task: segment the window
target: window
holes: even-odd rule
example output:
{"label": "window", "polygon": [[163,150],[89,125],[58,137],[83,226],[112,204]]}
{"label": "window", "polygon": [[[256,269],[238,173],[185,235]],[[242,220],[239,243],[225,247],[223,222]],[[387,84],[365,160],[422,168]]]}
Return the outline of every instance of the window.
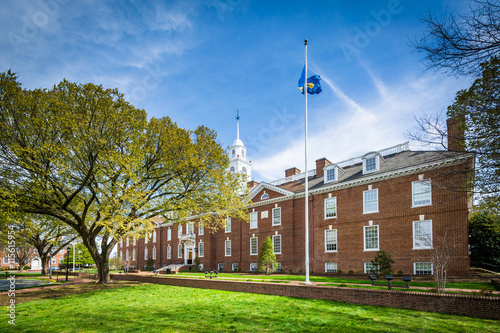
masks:
{"label": "window", "polygon": [[218,263],[218,271],[223,271],[223,263]]}
{"label": "window", "polygon": [[132,260],[135,261],[136,259],[136,251],[137,250],[133,249],[132,256]]}
{"label": "window", "polygon": [[325,230],[325,252],[337,252],[337,230],[335,229],[331,229],[329,230]]}
{"label": "window", "polygon": [[204,257],[204,244],[203,242],[199,242],[198,249],[199,257]]}
{"label": "window", "polygon": [[272,238],[273,245],[273,249],[275,254],[281,254],[281,235],[273,235]]}
{"label": "window", "polygon": [[235,168],[233,166],[230,168],[230,172],[235,173]]}
{"label": "window", "polygon": [[254,237],[250,238],[250,255],[258,255],[258,239],[257,237]]}
{"label": "window", "polygon": [[250,229],[257,228],[258,226],[258,214],[257,212],[253,212],[251,213],[250,214]]}
{"label": "window", "polygon": [[182,233],[182,225],[179,225],[178,228],[178,237],[181,237]]}
{"label": "window", "polygon": [[4,265],[5,264],[8,264],[9,263],[9,259],[6,255],[3,260]]}
{"label": "window", "polygon": [[363,192],[363,212],[364,214],[371,213],[377,213],[378,211],[378,189],[374,189],[372,190],[368,190]]}
{"label": "window", "polygon": [[156,231],[153,231],[152,238],[153,243],[157,242],[156,241]]}
{"label": "window", "polygon": [[120,239],[120,247],[123,247],[123,239],[124,238]]}
{"label": "window", "polygon": [[423,220],[419,221],[413,221],[413,249],[431,249],[433,245],[432,236],[432,220]]}
{"label": "window", "polygon": [[247,175],[247,169],[244,167],[242,167],[242,173],[243,175]]}
{"label": "window", "polygon": [[227,217],[225,220],[225,231],[226,233],[230,233],[231,231],[231,217]]}
{"label": "window", "polygon": [[129,252],[127,248],[126,253],[126,257],[125,257],[128,262],[129,259]]}
{"label": "window", "polygon": [[336,273],[337,271],[337,263],[335,262],[326,262],[325,265],[325,272],[328,273]]}
{"label": "window", "polygon": [[326,182],[330,182],[338,180],[337,179],[337,174],[336,169],[334,166],[333,168],[327,169],[326,172]]}
{"label": "window", "polygon": [[238,263],[233,263],[232,266],[232,271],[238,271]]}
{"label": "window", "polygon": [[186,230],[186,234],[190,235],[194,235],[194,223],[190,222],[187,225]]}
{"label": "window", "polygon": [[370,262],[366,262],[368,263],[364,263],[364,273],[371,274],[369,273],[373,273],[377,274],[378,272],[378,268],[379,268],[377,264],[374,264]]}
{"label": "window", "polygon": [[231,256],[231,240],[226,240],[225,243],[225,256]]}
{"label": "window", "polygon": [[167,230],[167,241],[171,241],[171,230],[169,227]]}
{"label": "window", "polygon": [[379,170],[379,159],[380,159],[379,155],[371,155],[373,156],[369,156],[363,159],[363,172],[364,174],[372,172]]}
{"label": "window", "polygon": [[148,242],[148,233],[146,233],[145,236],[145,244],[149,243]]}
{"label": "window", "polygon": [[126,245],[128,248],[129,244],[129,237],[127,237],[126,240]]}
{"label": "window", "polygon": [[232,152],[232,157],[234,158],[236,154],[235,153],[235,149],[233,149]]}
{"label": "window", "polygon": [[147,260],[148,258],[148,250],[149,249],[145,248],[144,253],[144,260]]}
{"label": "window", "polygon": [[178,258],[182,258],[182,254],[183,250],[182,248],[182,244],[179,244],[178,247]]}
{"label": "window", "polygon": [[204,224],[203,222],[199,222],[198,229],[199,232],[197,233],[200,235],[204,235]]}
{"label": "window", "polygon": [[[120,251],[120,260],[123,260],[123,253],[124,252]],[[52,263],[55,263],[55,258],[52,258]]]}
{"label": "window", "polygon": [[379,249],[379,232],[378,225],[374,225],[376,226],[364,226],[364,250],[367,251],[374,251],[374,250],[378,251]]}
{"label": "window", "polygon": [[277,262],[279,263],[273,263],[272,267],[273,271],[277,272],[281,272],[282,270],[281,263]]}
{"label": "window", "polygon": [[413,207],[424,206],[431,205],[431,184],[430,180],[424,180],[422,181],[418,181],[412,182],[412,203]]}
{"label": "window", "polygon": [[168,245],[167,250],[167,259],[171,259],[171,247],[172,246]]}
{"label": "window", "polygon": [[152,255],[152,259],[155,260],[156,260],[156,247],[153,247]]}
{"label": "window", "polygon": [[258,270],[258,264],[256,263],[250,263],[250,271],[254,272]]}
{"label": "window", "polygon": [[268,194],[264,192],[261,196],[261,200],[264,200],[269,198],[269,194]]}
{"label": "window", "polygon": [[272,224],[273,226],[277,225],[281,225],[281,208],[279,207],[272,209]]}
{"label": "window", "polygon": [[338,217],[337,216],[337,206],[336,197],[329,197],[331,198],[326,198],[324,201],[325,219],[334,218]]}
{"label": "window", "polygon": [[58,260],[54,257],[53,259],[52,257],[52,264],[56,264],[57,263],[56,260]]}
{"label": "window", "polygon": [[417,275],[432,275],[433,273],[433,266],[432,262],[415,262],[414,265],[414,274]]}
{"label": "window", "polygon": [[133,240],[133,246],[137,245],[136,244],[136,238],[134,235]]}

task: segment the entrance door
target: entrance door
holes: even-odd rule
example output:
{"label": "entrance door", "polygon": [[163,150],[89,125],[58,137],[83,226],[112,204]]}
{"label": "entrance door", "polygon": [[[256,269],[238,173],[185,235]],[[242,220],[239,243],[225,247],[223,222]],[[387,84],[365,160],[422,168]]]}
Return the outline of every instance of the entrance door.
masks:
{"label": "entrance door", "polygon": [[193,254],[192,250],[189,250],[188,255],[188,263],[189,265],[192,264]]}

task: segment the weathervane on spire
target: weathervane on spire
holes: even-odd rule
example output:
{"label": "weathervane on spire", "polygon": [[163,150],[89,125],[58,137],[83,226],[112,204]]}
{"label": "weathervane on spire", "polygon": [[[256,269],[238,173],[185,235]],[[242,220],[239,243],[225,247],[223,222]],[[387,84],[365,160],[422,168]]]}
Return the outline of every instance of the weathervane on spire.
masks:
{"label": "weathervane on spire", "polygon": [[239,111],[237,107],[237,114],[236,118],[237,122],[237,140],[239,140],[239,118],[240,120]]}

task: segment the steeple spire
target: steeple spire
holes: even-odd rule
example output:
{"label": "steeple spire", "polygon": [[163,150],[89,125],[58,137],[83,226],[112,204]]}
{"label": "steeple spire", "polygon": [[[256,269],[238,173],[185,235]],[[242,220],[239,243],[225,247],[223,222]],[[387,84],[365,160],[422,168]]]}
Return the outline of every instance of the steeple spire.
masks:
{"label": "steeple spire", "polygon": [[240,117],[239,115],[239,111],[237,108],[237,114],[236,118],[237,122],[237,140],[239,140],[239,121]]}

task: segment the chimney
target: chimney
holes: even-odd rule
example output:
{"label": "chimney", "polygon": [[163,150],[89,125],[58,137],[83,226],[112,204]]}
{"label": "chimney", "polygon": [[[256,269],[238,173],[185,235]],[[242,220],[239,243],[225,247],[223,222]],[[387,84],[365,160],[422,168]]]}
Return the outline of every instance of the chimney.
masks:
{"label": "chimney", "polygon": [[300,174],[300,170],[298,168],[295,167],[285,170],[285,177],[289,177],[297,174]]}
{"label": "chimney", "polygon": [[258,186],[259,183],[253,180],[248,182],[247,183],[248,188],[253,188],[257,186]]}
{"label": "chimney", "polygon": [[321,177],[324,175],[324,171],[323,168],[330,164],[331,164],[331,162],[325,158],[321,158],[321,159],[316,160],[316,177]]}
{"label": "chimney", "polygon": [[447,118],[447,131],[448,147],[448,151],[465,151],[465,118],[458,119],[452,118]]}

